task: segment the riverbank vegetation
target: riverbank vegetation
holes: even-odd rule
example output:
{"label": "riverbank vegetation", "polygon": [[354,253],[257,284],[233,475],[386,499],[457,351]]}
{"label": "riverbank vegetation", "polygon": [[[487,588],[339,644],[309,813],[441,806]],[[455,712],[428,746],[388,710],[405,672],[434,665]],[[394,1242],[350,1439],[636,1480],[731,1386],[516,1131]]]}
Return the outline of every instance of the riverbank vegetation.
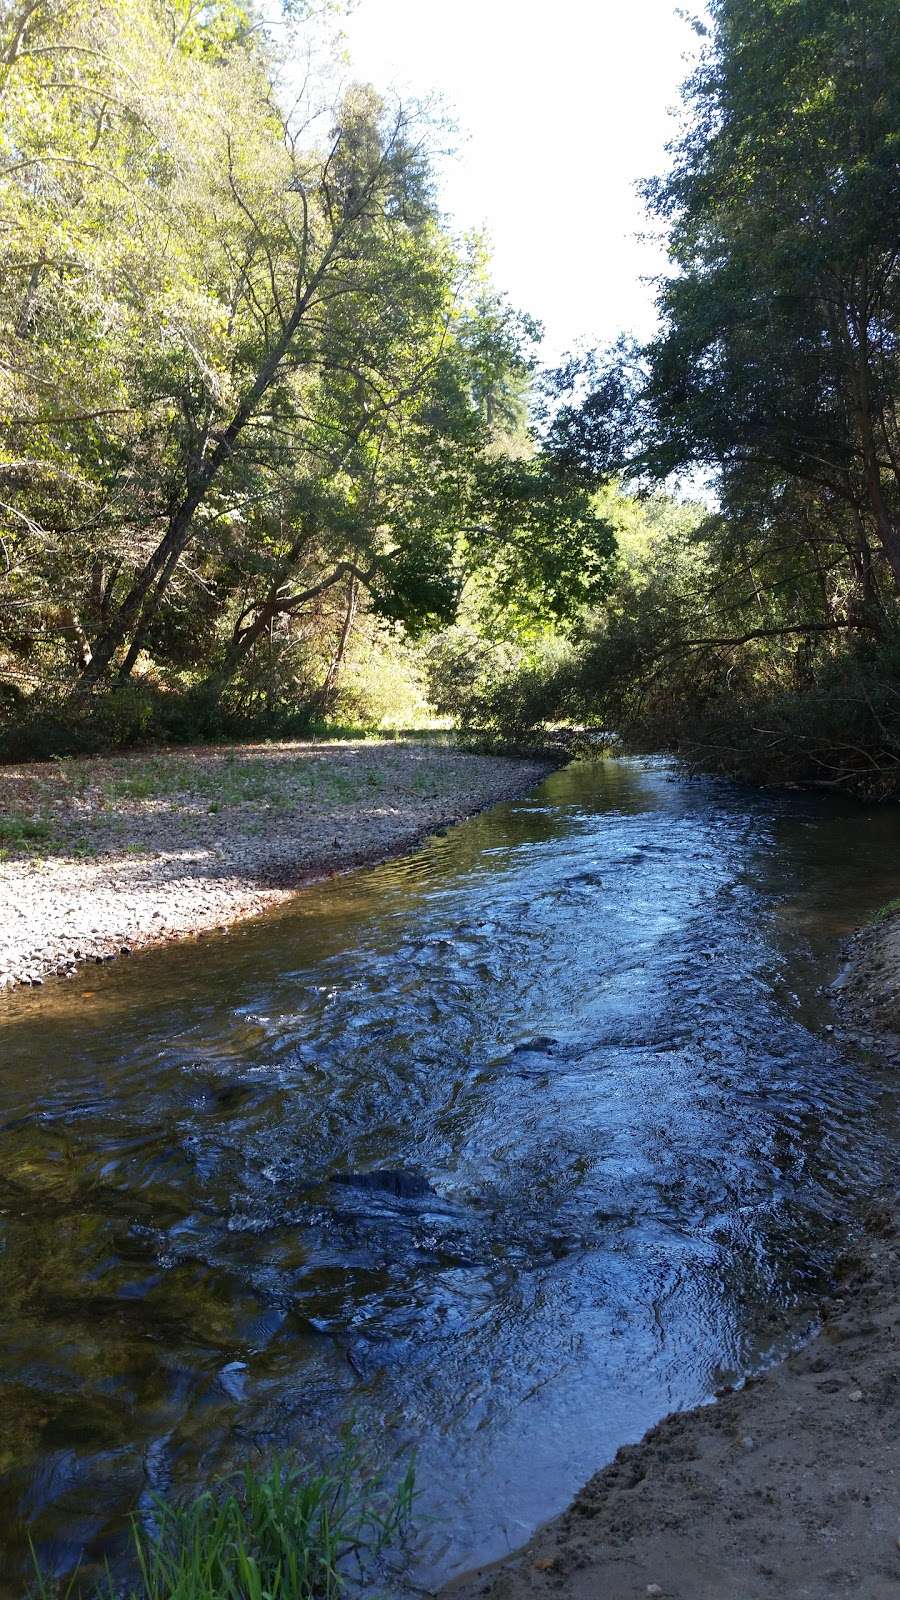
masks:
{"label": "riverbank vegetation", "polygon": [[548,449],[587,482],[617,478],[643,497],[677,481],[701,491],[706,514],[658,519],[637,559],[621,559],[612,599],[583,624],[575,651],[520,686],[513,722],[556,714],[617,732],[644,746],[675,748],[699,763],[757,780],[813,780],[874,795],[896,795],[900,776],[900,265],[900,34],[895,13],[872,0],[837,5],[834,0],[718,0],[710,8],[701,62],[684,89],[682,130],[667,174],[645,186],[648,213],[667,238],[672,270],[658,287],[659,330],[643,347],[629,341],[567,362],[550,380]]}
{"label": "riverbank vegetation", "polygon": [[3,701],[2,753],[18,757],[225,733],[298,732],[338,713],[342,671],[355,662],[358,690],[344,707],[345,720],[378,721],[379,677],[393,700],[417,696],[409,642],[452,619],[469,581],[524,614],[558,616],[605,593],[612,535],[593,507],[589,485],[542,449],[524,403],[538,327],[493,290],[481,241],[454,237],[441,217],[432,166],[447,134],[422,108],[385,101],[371,86],[345,81],[321,16],[302,4],[275,18],[249,4],[122,0],[97,6],[26,0],[5,14],[0,89],[0,695]]}
{"label": "riverbank vegetation", "polygon": [[[87,1590],[103,1600],[227,1600],[340,1600],[351,1573],[354,1578],[401,1533],[411,1511],[415,1477],[411,1467],[394,1490],[387,1490],[382,1476],[373,1475],[352,1443],[347,1443],[333,1469],[309,1475],[290,1462],[278,1460],[265,1469],[245,1468],[233,1482],[225,1481],[183,1502],[156,1497],[151,1507],[152,1536],[136,1520],[131,1531],[137,1582],[121,1586],[110,1573]],[[33,1600],[55,1600],[61,1591],[39,1571]],[[66,1597],[86,1592],[77,1572],[64,1590]]]}
{"label": "riverbank vegetation", "polygon": [[61,9],[28,0],[7,19],[0,114],[3,312],[0,318],[0,756],[23,758],[152,742],[306,734],[338,721],[364,727],[421,725],[437,714],[505,744],[565,722],[758,781],[814,781],[881,797],[897,793],[900,770],[900,268],[900,33],[877,0],[715,0],[667,173],[645,185],[648,214],[667,239],[671,269],[657,287],[658,332],[642,346],[627,338],[539,372],[536,323],[495,291],[482,241],[454,236],[440,210],[434,163],[448,132],[427,111],[342,79],[323,17],[301,6],[278,21],[229,0],[199,10],[146,0]]}

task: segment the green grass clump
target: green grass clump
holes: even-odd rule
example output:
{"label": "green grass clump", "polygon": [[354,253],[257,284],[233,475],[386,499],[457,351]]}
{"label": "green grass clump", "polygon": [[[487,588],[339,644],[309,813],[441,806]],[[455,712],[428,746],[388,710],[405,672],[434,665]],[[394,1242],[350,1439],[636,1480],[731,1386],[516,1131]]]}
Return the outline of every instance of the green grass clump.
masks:
{"label": "green grass clump", "polygon": [[33,855],[45,853],[56,844],[52,828],[45,822],[10,814],[0,814],[0,860],[4,860],[17,853],[26,852]]}
{"label": "green grass clump", "polygon": [[[95,1592],[98,1600],[339,1600],[348,1577],[398,1536],[408,1516],[413,1498],[413,1468],[409,1469],[398,1488],[389,1493],[381,1476],[365,1476],[360,1453],[349,1444],[333,1469],[310,1477],[282,1459],[261,1473],[248,1467],[240,1476],[203,1492],[184,1505],[161,1499],[153,1501],[153,1535],[132,1524],[138,1582],[118,1586],[109,1575]],[[49,1600],[58,1592],[39,1575],[37,1591],[38,1600]],[[82,1594],[76,1573],[65,1595]]]}
{"label": "green grass clump", "polygon": [[870,920],[872,926],[876,926],[886,921],[893,916],[900,912],[900,897],[895,897],[886,903],[876,911]]}
{"label": "green grass clump", "polygon": [[10,815],[0,815],[0,843],[13,845],[27,843],[44,842],[50,838],[52,830],[47,823]]}

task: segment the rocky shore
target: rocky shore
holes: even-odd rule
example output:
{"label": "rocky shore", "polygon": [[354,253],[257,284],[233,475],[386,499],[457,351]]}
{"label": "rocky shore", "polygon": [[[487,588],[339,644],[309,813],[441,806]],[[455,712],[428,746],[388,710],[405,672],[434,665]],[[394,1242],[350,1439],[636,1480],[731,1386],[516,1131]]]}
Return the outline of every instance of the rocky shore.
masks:
{"label": "rocky shore", "polygon": [[[589,1482],[566,1512],[542,1528],[524,1548],[495,1566],[455,1582],[445,1600],[533,1600],[537,1596],[565,1596],[567,1600],[634,1600],[640,1596],[692,1600],[895,1600],[900,1592],[900,1213],[896,1184],[871,1207],[842,1261],[816,1337],[776,1368],[711,1404],[665,1418],[638,1443],[621,1449],[613,1462]],[[835,993],[837,1012],[849,1034],[870,1044],[879,1037],[890,1060],[900,1047],[900,913],[897,906],[853,938]]]}
{"label": "rocky shore", "polygon": [[426,835],[493,804],[526,793],[549,769],[549,763],[476,755],[418,742],[351,741],[330,744],[290,743],[164,751],[113,758],[83,758],[0,769],[0,989],[72,975],[83,962],[109,960],[149,944],[220,929],[286,898],[307,880],[407,851]]}

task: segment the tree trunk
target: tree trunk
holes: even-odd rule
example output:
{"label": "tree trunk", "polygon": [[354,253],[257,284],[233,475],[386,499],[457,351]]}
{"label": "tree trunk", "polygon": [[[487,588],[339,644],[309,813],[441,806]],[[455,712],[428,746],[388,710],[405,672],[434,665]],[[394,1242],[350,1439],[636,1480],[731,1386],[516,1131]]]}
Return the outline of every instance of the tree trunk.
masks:
{"label": "tree trunk", "polygon": [[161,599],[180,557],[180,551],[171,554],[159,577],[154,592],[145,599],[131,643],[117,674],[121,680],[127,680],[131,673],[143,646],[149,626],[157,611]]}
{"label": "tree trunk", "polygon": [[[166,534],[151,556],[123,599],[111,621],[95,642],[91,661],[85,669],[76,690],[76,700],[85,701],[98,683],[105,675],[116,652],[132,626],[142,614],[145,600],[153,584],[165,572],[171,575],[191,537],[193,517],[212,479],[210,473],[204,473],[170,520]],[[148,621],[158,605],[165,585],[157,584],[154,606],[144,620]]]}
{"label": "tree trunk", "polygon": [[862,458],[867,499],[881,546],[893,576],[895,588],[900,594],[900,530],[891,516],[885,499],[873,419],[867,330],[864,314],[851,306],[846,309],[840,328],[840,340],[849,372],[853,408],[855,412]]}
{"label": "tree trunk", "polygon": [[341,239],[335,234],[313,277],[302,291],[298,285],[296,301],[279,337],[262,362],[255,377],[213,450],[204,456],[205,439],[193,469],[188,472],[186,492],[170,518],[166,533],[135,579],[112,619],[93,645],[92,661],[86,668],[76,690],[76,700],[86,700],[107,671],[114,656],[135,624],[146,627],[151,621],[192,534],[194,516],[261,401],[273,383],[291,347],[294,336],[325,275]]}
{"label": "tree trunk", "polygon": [[[349,576],[353,585],[366,584],[371,581],[372,574],[364,571],[351,562],[342,561],[333,572],[308,589],[292,596],[283,595],[284,575],[274,580],[264,600],[260,603],[252,622],[235,633],[218,670],[208,676],[206,684],[209,691],[219,695],[278,614],[288,612],[294,615],[303,606],[331,588],[345,576]],[[352,612],[348,622],[345,616],[345,626],[348,639],[353,619]]]}
{"label": "tree trunk", "polygon": [[869,499],[880,542],[893,576],[896,590],[900,595],[900,532],[890,515],[886,505],[881,482],[880,470],[869,425],[867,430],[872,447],[864,446],[866,480]]}
{"label": "tree trunk", "polygon": [[355,575],[351,575],[348,586],[347,601],[342,628],[336,649],[324,681],[319,692],[318,701],[323,717],[327,715],[332,706],[336,689],[357,610],[358,601],[359,581]]}

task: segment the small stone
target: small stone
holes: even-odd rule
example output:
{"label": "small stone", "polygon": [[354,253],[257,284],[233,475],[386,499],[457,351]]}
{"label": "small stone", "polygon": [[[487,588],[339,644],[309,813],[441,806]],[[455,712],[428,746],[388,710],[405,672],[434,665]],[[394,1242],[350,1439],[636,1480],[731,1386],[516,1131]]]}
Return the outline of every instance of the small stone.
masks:
{"label": "small stone", "polygon": [[861,1402],[864,1398],[862,1389],[853,1389],[848,1396],[848,1400],[852,1402]]}
{"label": "small stone", "polygon": [[647,1596],[659,1597],[664,1595],[664,1591],[661,1585],[657,1583],[651,1583],[646,1586],[645,1592]]}
{"label": "small stone", "polygon": [[551,1569],[555,1566],[555,1558],[551,1557],[544,1557],[536,1560],[533,1564],[535,1570],[542,1571],[547,1571]]}
{"label": "small stone", "polygon": [[754,1449],[755,1441],[751,1435],[746,1435],[741,1438],[741,1444],[744,1449],[749,1450]]}

